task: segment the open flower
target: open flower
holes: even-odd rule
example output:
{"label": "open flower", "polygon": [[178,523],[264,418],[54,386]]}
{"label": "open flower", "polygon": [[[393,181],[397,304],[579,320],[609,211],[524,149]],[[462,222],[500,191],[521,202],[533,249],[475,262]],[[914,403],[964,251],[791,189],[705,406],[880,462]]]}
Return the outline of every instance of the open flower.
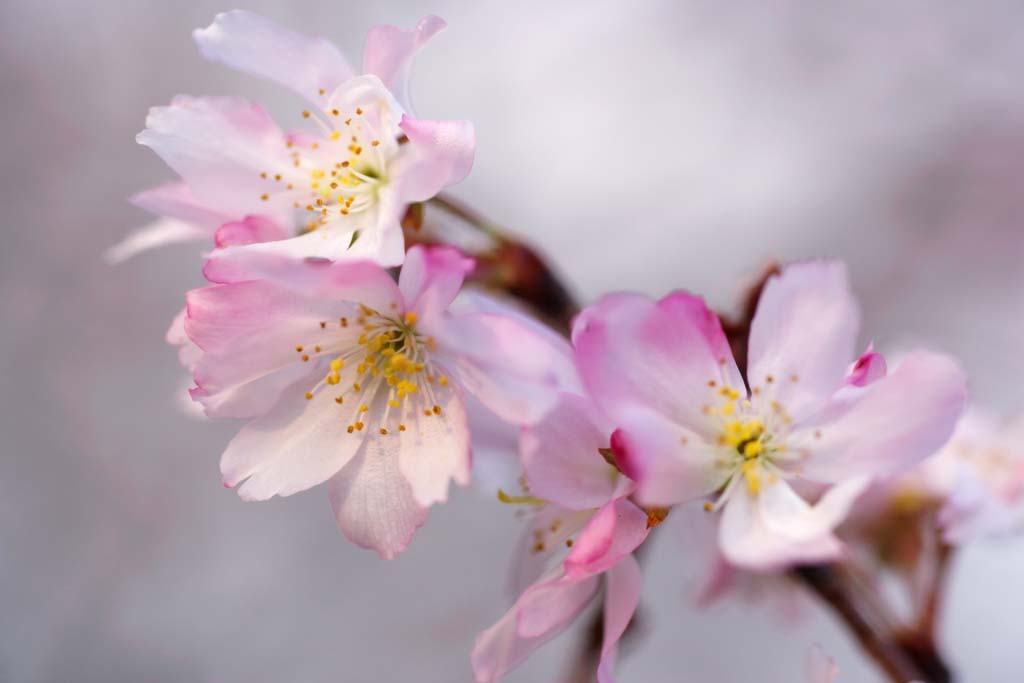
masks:
{"label": "open flower", "polygon": [[201,207],[203,215],[193,222],[182,216],[183,204],[149,203],[157,212],[175,219],[180,229],[174,236],[181,239],[185,225],[193,224],[195,234],[209,233],[214,217],[263,216],[286,231],[267,244],[233,245],[216,250],[215,258],[233,259],[246,251],[274,251],[302,257],[377,261],[388,266],[400,264],[405,253],[400,220],[409,203],[426,200],[446,186],[458,182],[470,171],[475,143],[472,125],[464,121],[430,121],[412,117],[408,109],[406,78],[411,57],[445,25],[438,17],[425,17],[413,31],[378,25],[368,33],[361,75],[356,75],[336,48],[327,41],[292,32],[258,15],[237,10],[218,15],[210,26],[195,32],[195,40],[206,57],[289,86],[312,103],[302,114],[314,127],[299,133],[285,134],[263,109],[238,98],[176,98],[170,106],[152,108],[138,142],[152,148],[182,177],[187,190],[172,186],[178,194],[188,194],[188,212]]}
{"label": "open flower", "polygon": [[628,499],[634,484],[607,461],[611,426],[586,398],[564,392],[555,408],[536,425],[525,428],[520,445],[528,495],[513,497],[501,494],[505,502],[522,503],[537,508],[516,559],[515,586],[521,593],[513,606],[498,622],[478,636],[471,658],[476,679],[480,683],[495,681],[524,661],[532,652],[568,627],[599,593],[604,576],[604,637],[597,674],[598,683],[611,683],[617,643],[636,610],[640,593],[640,571],[632,553],[648,535],[649,528],[663,518],[657,511],[650,515]]}
{"label": "open flower", "polygon": [[[871,477],[906,470],[948,440],[965,400],[965,378],[955,361],[929,352],[910,353],[894,371],[884,376],[879,358],[872,353],[853,363],[859,315],[841,263],[813,262],[794,265],[767,282],[752,323],[746,379],[740,373],[717,318],[698,297],[678,291],[657,302],[638,295],[608,295],[579,316],[572,334],[581,373],[591,395],[619,425],[612,444],[619,467],[637,482],[641,502],[665,506],[711,496],[707,510],[723,509],[718,538],[724,555],[733,564],[759,569],[834,557],[842,548],[832,532]],[[832,485],[812,506],[788,484],[794,477]]]}
{"label": "open flower", "polygon": [[946,542],[958,544],[984,537],[1001,535],[1024,528],[1024,418],[1003,422],[977,411],[970,411],[961,421],[953,437],[943,450],[927,462],[934,468],[940,468],[949,474],[944,478],[949,484],[947,497],[938,517]]}
{"label": "open flower", "polygon": [[225,486],[239,486],[240,497],[252,501],[294,493],[325,482],[341,529],[353,541],[391,558],[401,551],[425,519],[427,506],[446,499],[450,478],[463,485],[469,478],[470,459],[463,394],[466,389],[505,419],[523,423],[539,418],[554,402],[558,368],[567,352],[517,314],[500,315],[497,303],[487,312],[472,311],[454,314],[448,310],[473,262],[451,248],[411,249],[397,284],[381,266],[369,262],[343,263],[298,261],[275,255],[257,255],[207,270],[219,284],[189,292],[184,329],[203,354],[195,363],[193,396],[211,417],[254,418],[230,443],[220,462]]}

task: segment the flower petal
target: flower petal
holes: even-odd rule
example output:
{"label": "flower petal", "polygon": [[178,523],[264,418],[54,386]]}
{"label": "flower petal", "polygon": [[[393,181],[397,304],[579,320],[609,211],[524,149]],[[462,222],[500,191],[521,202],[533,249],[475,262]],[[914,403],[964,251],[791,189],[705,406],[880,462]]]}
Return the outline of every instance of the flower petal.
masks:
{"label": "flower petal", "polygon": [[140,253],[160,246],[182,242],[198,240],[209,237],[210,233],[204,228],[194,224],[168,218],[161,218],[134,231],[125,238],[105,251],[104,258],[110,263],[114,264],[122,262]]}
{"label": "flower petal", "polygon": [[448,308],[459,292],[467,275],[471,272],[474,266],[474,261],[452,247],[437,247],[429,248],[417,245],[408,250],[399,278],[399,286],[406,303],[406,310],[414,312],[421,317],[436,316]]}
{"label": "flower petal", "polygon": [[203,272],[207,278],[217,282],[237,278],[220,273],[230,273],[237,267],[237,263],[255,255],[259,257],[279,257],[293,260],[314,259],[347,262],[369,261],[387,267],[401,264],[405,253],[399,210],[405,209],[395,204],[394,192],[381,189],[376,207],[354,215],[345,223],[330,225],[295,237],[238,246],[229,245],[212,253]]}
{"label": "flower petal", "polygon": [[532,513],[527,527],[521,535],[514,552],[509,581],[511,593],[516,597],[536,582],[556,563],[560,566],[559,555],[564,560],[568,540],[575,537],[584,529],[594,516],[594,510],[575,511],[564,508],[552,503],[547,503]]}
{"label": "flower petal", "polygon": [[858,475],[887,476],[908,468],[933,453],[948,440],[964,407],[966,396],[966,377],[957,362],[948,356],[926,352],[916,352],[910,354],[887,376],[857,391],[855,395],[833,400],[821,413],[799,425],[786,441],[792,450],[810,454],[801,464],[801,475],[813,480],[834,482]]}
{"label": "flower petal", "polygon": [[701,299],[684,292],[675,292],[656,302],[644,296],[628,294],[607,295],[576,318],[572,335],[581,374],[590,393],[615,421],[621,411],[637,405],[648,407],[673,421],[710,438],[718,435],[702,409],[717,397],[709,385],[742,388],[743,383],[718,320]]}
{"label": "flower petal", "polygon": [[545,414],[554,404],[560,389],[571,379],[564,376],[570,355],[566,344],[554,340],[551,335],[538,331],[535,324],[526,323],[520,315],[486,312],[446,316],[442,324],[433,325],[429,330],[442,352],[454,359],[452,370],[460,384],[503,419],[518,424],[534,422]]}
{"label": "flower petal", "polygon": [[194,98],[179,95],[170,106],[152,108],[147,116],[146,127],[136,138],[139,143],[151,148],[187,182],[197,201],[221,213],[232,216],[262,213],[283,224],[292,207],[284,195],[277,194],[265,202],[260,199],[265,190],[265,182],[259,174],[270,169],[287,167],[290,162],[285,136],[263,109],[239,98],[219,97]]}
{"label": "flower petal", "polygon": [[620,498],[607,504],[597,512],[580,534],[564,563],[567,576],[578,578],[603,572],[634,551],[646,538],[649,532],[647,513],[626,498]]}
{"label": "flower petal", "polygon": [[420,20],[414,29],[406,30],[390,25],[377,25],[370,29],[367,36],[363,56],[363,72],[378,76],[388,89],[395,94],[405,107],[409,107],[408,78],[412,57],[435,35],[446,27],[446,23],[438,17],[429,15]]}
{"label": "flower petal", "polygon": [[758,497],[771,487],[789,486],[782,481],[762,487],[760,494],[750,494],[740,486],[729,499],[724,508],[719,529],[719,543],[723,554],[730,563],[744,568],[756,570],[771,570],[802,562],[818,562],[836,558],[842,553],[842,545],[834,535],[827,534],[809,541],[798,541],[776,533],[765,523]]}
{"label": "flower petal", "polygon": [[358,406],[353,402],[338,405],[329,391],[318,391],[309,400],[306,393],[311,386],[308,377],[301,379],[283,391],[281,399],[270,412],[245,426],[231,441],[221,459],[221,468],[225,486],[233,487],[245,480],[238,493],[244,500],[265,500],[275,495],[287,496],[324,482],[339,472],[355,454],[363,440],[363,432],[347,433],[346,427],[354,422]]}
{"label": "flower petal", "polygon": [[397,444],[399,468],[402,474],[410,483],[414,499],[422,508],[447,500],[449,480],[453,479],[461,486],[469,484],[470,468],[470,444],[465,405],[457,388],[437,394],[436,398],[442,414],[426,417],[417,409],[411,410],[408,418],[403,418],[407,429],[393,438],[384,440]]}
{"label": "flower petal", "polygon": [[217,15],[209,27],[194,30],[193,36],[204,58],[265,78],[290,88],[311,101],[319,103],[323,101],[322,93],[332,91],[344,81],[353,77],[354,73],[339,50],[327,40],[294,32],[262,16],[242,10],[234,10]]}
{"label": "flower petal", "polygon": [[401,292],[387,270],[372,262],[337,263],[316,259],[296,260],[279,254],[248,251],[242,256],[229,262],[207,262],[203,272],[207,279],[220,284],[234,284],[257,280],[267,280],[275,287],[291,292],[301,299],[325,299],[328,307],[338,301],[363,304],[371,308],[383,311],[398,309],[405,310]]}
{"label": "flower petal", "polygon": [[873,343],[867,349],[850,368],[845,383],[852,386],[862,387],[884,377],[887,373],[887,364],[883,356],[873,350]]}
{"label": "flower petal", "polygon": [[617,465],[622,472],[636,482],[638,499],[646,505],[673,505],[705,496],[721,487],[729,475],[729,471],[716,466],[715,459],[708,455],[708,446],[701,435],[671,421],[655,411],[637,406],[621,410],[618,415],[619,428],[612,434],[611,446]]}
{"label": "flower petal", "polygon": [[[567,628],[596,592],[599,583],[596,577],[580,582],[572,582],[568,592],[557,590],[564,587],[563,583],[553,589],[545,589],[529,593],[535,588],[559,581],[560,573],[553,573],[527,591],[505,615],[490,628],[478,635],[471,656],[474,678],[477,683],[491,683],[497,681],[528,658],[538,648],[558,635]],[[520,614],[524,601],[534,601],[548,597],[554,603],[544,616],[548,628],[535,636],[524,636],[520,631]]]}
{"label": "flower petal", "polygon": [[757,501],[765,527],[772,532],[799,542],[811,541],[828,534],[845,519],[857,498],[864,492],[870,483],[870,477],[859,477],[845,481],[830,488],[814,506],[810,505],[784,482],[762,488]]}
{"label": "flower petal", "polygon": [[[179,364],[191,373],[202,355],[202,350],[189,339],[185,331],[185,320],[187,309],[183,307],[175,316],[165,335],[165,340],[168,344],[178,347]],[[188,402],[192,409],[197,409],[200,407]]]}
{"label": "flower petal", "polygon": [[287,232],[272,220],[259,216],[246,216],[243,220],[226,222],[218,228],[214,236],[215,244],[218,248],[237,245],[244,245],[284,239],[288,236]]}
{"label": "flower petal", "polygon": [[200,201],[196,198],[187,184],[180,182],[167,183],[138,193],[129,198],[130,203],[157,215],[175,219],[205,228],[211,233],[219,226],[231,218]]}
{"label": "flower petal", "polygon": [[759,300],[750,335],[748,377],[751,387],[761,387],[795,419],[799,419],[818,406],[841,386],[853,355],[859,326],[859,309],[850,289],[845,266],[840,262],[807,262],[789,266],[779,275],[769,279]]}
{"label": "flower petal", "polygon": [[[191,291],[187,296],[186,333],[204,352],[195,369],[195,381],[202,390],[196,397],[209,399],[208,414],[212,417],[252,417],[248,406],[224,399],[241,386],[282,370],[306,365],[308,372],[318,361],[316,347],[328,348],[353,344],[359,332],[354,324],[344,328],[339,325],[339,317],[346,316],[354,321],[358,313],[350,301],[302,296],[270,280],[256,280],[208,287]],[[303,356],[311,360],[312,364],[304,363]]]}
{"label": "flower petal", "polygon": [[520,444],[521,458],[531,493],[541,498],[571,509],[582,510],[600,507],[613,498],[621,487],[619,473],[605,460],[599,450],[609,446],[609,429],[597,425],[603,420],[590,400],[573,394],[562,393],[555,407],[539,422],[523,429]]}
{"label": "flower petal", "polygon": [[395,174],[398,178],[402,196],[409,202],[424,201],[434,196],[444,188],[464,180],[472,168],[475,151],[475,129],[470,121],[430,121],[403,116],[400,127],[409,139],[407,150],[396,162]]}
{"label": "flower petal", "polygon": [[579,614],[591,601],[599,588],[600,582],[597,576],[570,577],[565,574],[556,578],[534,585],[525,592],[517,603],[517,634],[523,638],[539,638],[553,631],[559,632]]}
{"label": "flower petal", "polygon": [[639,603],[641,590],[641,574],[639,565],[634,557],[627,556],[609,570],[606,575],[606,589],[604,609],[603,643],[597,673],[597,683],[612,683],[618,643],[633,617]]}
{"label": "flower petal", "polygon": [[410,486],[399,470],[396,454],[387,450],[381,439],[368,439],[353,459],[328,482],[328,493],[339,527],[348,539],[362,547],[376,550],[382,559],[394,559],[407,547],[417,529],[425,523],[428,511],[416,503]]}

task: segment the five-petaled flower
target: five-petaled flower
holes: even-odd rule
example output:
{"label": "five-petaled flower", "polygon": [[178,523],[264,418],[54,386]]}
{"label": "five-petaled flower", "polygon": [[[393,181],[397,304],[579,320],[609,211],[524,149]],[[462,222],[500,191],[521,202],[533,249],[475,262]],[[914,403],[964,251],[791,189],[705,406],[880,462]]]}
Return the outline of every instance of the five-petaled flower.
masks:
{"label": "five-petaled flower", "polygon": [[207,267],[207,275],[218,284],[189,292],[184,330],[203,353],[194,363],[195,397],[210,417],[254,418],[230,443],[220,462],[225,484],[250,501],[291,494],[325,482],[341,529],[352,540],[389,558],[399,554],[425,520],[428,505],[446,500],[450,478],[463,485],[469,479],[470,453],[462,391],[468,390],[505,419],[523,424],[539,418],[552,404],[561,380],[556,374],[568,349],[559,348],[553,336],[495,301],[449,310],[473,262],[451,248],[411,248],[397,283],[379,264],[296,260],[270,253]]}
{"label": "five-petaled flower", "polygon": [[514,582],[521,593],[513,607],[495,624],[478,636],[471,658],[477,682],[490,683],[522,663],[533,651],[567,628],[599,593],[604,576],[604,633],[597,673],[599,683],[611,683],[618,641],[633,616],[640,597],[640,570],[631,553],[645,540],[650,528],[663,519],[664,511],[646,511],[628,499],[635,485],[607,459],[612,426],[588,398],[572,393],[562,393],[557,405],[539,422],[522,430],[521,453],[527,489],[525,497],[501,495],[506,502],[520,502],[537,508],[518,552]]}
{"label": "five-petaled flower", "polygon": [[[644,504],[669,505],[710,497],[707,510],[724,508],[719,531],[721,550],[731,563],[752,568],[768,568],[835,557],[843,548],[832,532],[871,477],[908,469],[947,441],[965,402],[965,378],[955,361],[930,352],[912,352],[887,376],[881,358],[871,350],[851,365],[860,316],[841,263],[809,262],[790,266],[766,283],[750,331],[747,374],[741,376],[717,317],[697,297],[678,291],[657,302],[638,295],[608,295],[579,316],[572,334],[584,384],[618,426],[612,445],[619,467],[638,482],[638,497]],[[832,485],[814,505],[808,503],[788,482],[799,478]]]}
{"label": "five-petaled flower", "polygon": [[400,221],[409,203],[427,200],[446,186],[459,182],[471,169],[475,144],[473,126],[467,121],[430,121],[411,116],[406,83],[411,57],[446,24],[430,15],[409,32],[392,26],[375,26],[368,34],[363,59],[363,75],[357,75],[329,41],[292,32],[258,15],[239,10],[218,15],[209,27],[195,31],[195,39],[205,57],[268,78],[292,89],[311,102],[302,115],[313,127],[286,135],[262,108],[235,97],[177,97],[170,106],[152,108],[138,141],[156,151],[182,178],[184,184],[171,184],[140,195],[136,202],[169,218],[147,233],[137,234],[111,253],[116,259],[157,243],[207,234],[227,221],[258,215],[281,227],[278,234],[263,233],[266,244],[232,244],[216,250],[213,258],[232,259],[247,251],[272,251],[299,257],[377,261],[385,265],[400,265],[405,250]]}

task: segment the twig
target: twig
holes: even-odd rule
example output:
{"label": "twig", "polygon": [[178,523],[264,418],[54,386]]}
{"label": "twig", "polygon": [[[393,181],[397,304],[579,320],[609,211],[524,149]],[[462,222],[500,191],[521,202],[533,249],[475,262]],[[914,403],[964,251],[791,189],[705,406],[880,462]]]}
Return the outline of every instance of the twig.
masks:
{"label": "twig", "polygon": [[893,633],[887,617],[879,612],[876,605],[859,593],[844,571],[838,565],[813,565],[794,568],[790,574],[819,597],[847,627],[863,649],[895,683],[908,683],[912,681],[920,681],[924,683],[952,683],[953,679],[951,673],[934,647],[919,647],[905,638]]}

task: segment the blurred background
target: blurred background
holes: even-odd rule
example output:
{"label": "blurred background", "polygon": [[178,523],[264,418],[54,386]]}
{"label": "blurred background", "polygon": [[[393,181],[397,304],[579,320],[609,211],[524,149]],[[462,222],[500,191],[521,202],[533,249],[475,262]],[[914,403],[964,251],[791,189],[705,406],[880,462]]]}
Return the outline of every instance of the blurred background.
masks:
{"label": "blurred background", "polygon": [[[468,653],[475,634],[505,611],[504,571],[521,523],[487,491],[461,490],[432,516],[402,558],[385,564],[338,534],[323,490],[247,505],[219,485],[218,455],[238,425],[197,421],[179,409],[185,379],[162,336],[186,289],[201,284],[196,246],[171,247],[111,268],[100,254],[149,216],[124,202],[130,194],[173,177],[153,153],[133,143],[148,108],[179,94],[241,94],[265,103],[284,125],[296,123],[302,104],[277,87],[200,60],[189,33],[232,5],[253,9],[300,30],[328,35],[358,64],[365,32],[374,22],[411,26],[425,13],[441,14],[450,25],[416,60],[414,91],[419,112],[430,118],[472,118],[479,134],[476,169],[454,193],[543,248],[583,301],[615,288],[659,294],[680,286],[704,293],[713,305],[729,310],[750,278],[769,260],[832,255],[846,260],[865,310],[865,337],[885,351],[922,343],[958,354],[970,371],[975,402],[998,411],[1024,409],[1024,191],[1024,89],[1024,6],[1017,2],[641,2],[228,2],[6,0],[0,7],[0,197],[4,239],[0,254],[0,434],[0,680],[7,682],[469,682]],[[815,640],[837,658],[846,681],[880,680],[831,618],[810,602],[799,621],[782,627],[771,611],[736,602],[697,612],[691,600],[701,562],[669,520],[647,554],[643,628],[621,658],[620,681],[801,681],[804,654]],[[971,547],[957,559],[942,633],[953,663],[966,683],[1003,681],[1024,666],[1020,637],[1024,598],[1024,542],[1004,541]],[[578,646],[579,628],[544,649],[509,681],[555,681]]]}

